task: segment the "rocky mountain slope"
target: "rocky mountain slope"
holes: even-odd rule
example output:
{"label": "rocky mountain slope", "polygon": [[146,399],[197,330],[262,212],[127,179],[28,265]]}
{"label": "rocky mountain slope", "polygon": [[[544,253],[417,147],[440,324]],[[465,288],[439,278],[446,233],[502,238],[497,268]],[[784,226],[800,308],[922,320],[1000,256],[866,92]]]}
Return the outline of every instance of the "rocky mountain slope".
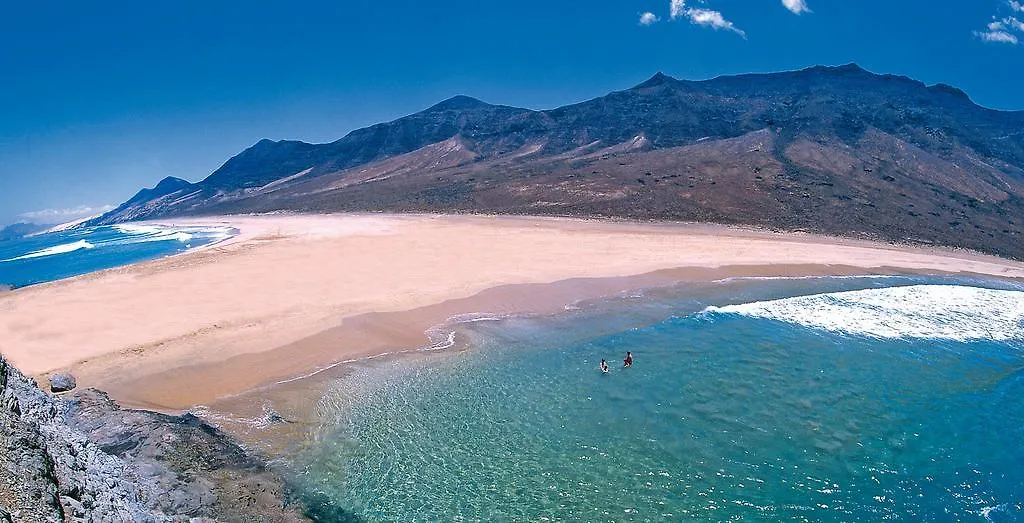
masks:
{"label": "rocky mountain slope", "polygon": [[941,84],[930,86],[905,77],[873,74],[853,64],[789,72],[722,77],[705,81],[680,81],[660,73],[635,87],[570,106],[540,111],[493,105],[461,95],[404,118],[355,131],[335,142],[324,144],[263,140],[231,159],[203,181],[193,184],[173,177],[143,192],[92,224],[174,216],[286,210],[309,212],[350,211],[401,211],[512,213],[704,221],[962,247],[1024,259],[1024,112],[1001,112],[977,106],[961,90]]}
{"label": "rocky mountain slope", "polygon": [[136,410],[122,410],[103,393],[87,389],[62,398],[48,395],[0,357],[0,521],[52,522],[75,521],[130,521],[143,522],[198,521],[306,521],[298,504],[285,504],[287,486],[277,475],[214,428],[189,415],[178,417]]}

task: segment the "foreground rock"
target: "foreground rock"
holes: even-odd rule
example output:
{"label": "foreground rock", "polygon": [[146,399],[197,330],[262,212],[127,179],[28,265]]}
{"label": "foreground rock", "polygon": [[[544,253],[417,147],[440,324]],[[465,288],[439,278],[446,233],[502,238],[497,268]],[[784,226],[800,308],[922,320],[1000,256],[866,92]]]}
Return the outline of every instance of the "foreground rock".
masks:
{"label": "foreground rock", "polygon": [[55,393],[71,391],[77,386],[75,378],[70,373],[58,373],[52,375],[49,377],[50,385],[50,390]]}
{"label": "foreground rock", "polygon": [[87,388],[62,399],[49,396],[0,357],[0,521],[188,521],[193,518],[222,521],[304,521],[300,506],[288,503],[285,483],[262,463],[217,430],[191,415],[171,416],[142,411],[121,409],[103,393]]}

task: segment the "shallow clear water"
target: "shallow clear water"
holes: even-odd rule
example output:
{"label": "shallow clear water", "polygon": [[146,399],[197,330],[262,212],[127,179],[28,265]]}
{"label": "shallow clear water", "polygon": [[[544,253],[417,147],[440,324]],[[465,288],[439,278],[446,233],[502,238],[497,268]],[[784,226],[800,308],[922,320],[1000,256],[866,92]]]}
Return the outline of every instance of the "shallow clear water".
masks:
{"label": "shallow clear water", "polygon": [[[893,519],[937,521],[1015,521],[1024,516],[1024,291],[937,286],[980,282],[888,278],[739,281],[680,288],[660,295],[625,298],[556,317],[507,319],[463,325],[458,336],[472,340],[470,351],[428,354],[360,365],[320,402],[326,420],[316,442],[295,463],[307,495],[324,519],[384,521],[627,521],[742,520],[875,521]],[[633,368],[623,369],[620,361],[628,349],[637,358]],[[820,293],[798,304],[770,299]],[[608,359],[613,370],[605,376],[596,369],[601,358]],[[741,310],[706,308],[757,301]],[[824,294],[866,288],[861,294]],[[949,336],[961,332],[981,333],[976,337]],[[909,290],[885,287],[914,284]]]}
{"label": "shallow clear water", "polygon": [[170,255],[225,239],[238,232],[229,227],[180,227],[132,224],[93,227],[40,235],[16,240],[0,241],[0,286],[19,287],[56,280]]}

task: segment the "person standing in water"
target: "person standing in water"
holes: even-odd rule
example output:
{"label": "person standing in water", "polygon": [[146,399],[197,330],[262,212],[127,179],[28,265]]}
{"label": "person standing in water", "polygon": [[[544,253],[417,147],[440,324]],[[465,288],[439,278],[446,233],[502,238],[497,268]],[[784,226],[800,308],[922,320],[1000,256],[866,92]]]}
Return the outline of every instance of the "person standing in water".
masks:
{"label": "person standing in water", "polygon": [[604,359],[602,359],[600,363],[600,368],[603,373],[608,373],[609,371],[608,365]]}
{"label": "person standing in water", "polygon": [[627,352],[627,354],[624,360],[624,367],[631,367],[633,362],[633,358],[631,352]]}

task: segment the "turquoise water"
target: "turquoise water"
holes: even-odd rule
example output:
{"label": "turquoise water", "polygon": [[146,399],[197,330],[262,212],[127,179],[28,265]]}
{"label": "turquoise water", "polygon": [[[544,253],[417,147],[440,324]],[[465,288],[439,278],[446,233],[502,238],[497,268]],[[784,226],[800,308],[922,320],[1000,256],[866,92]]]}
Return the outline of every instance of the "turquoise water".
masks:
{"label": "turquoise water", "polygon": [[47,234],[14,240],[0,241],[0,286],[18,287],[47,282],[179,253],[189,249],[225,239],[238,232],[228,227],[181,227],[135,224],[93,227]]}
{"label": "turquoise water", "polygon": [[[655,295],[625,297],[552,317],[479,321],[458,326],[458,339],[471,342],[469,350],[426,354],[358,365],[318,405],[327,420],[316,441],[295,463],[305,495],[323,520],[380,521],[647,521],[726,520],[883,521],[1017,521],[1024,517],[1024,293],[1017,287],[978,281],[880,278],[736,281],[682,287]],[[634,367],[622,369],[621,360],[627,350],[635,354]],[[608,376],[597,371],[601,357],[612,363]],[[777,299],[807,295],[799,301]]]}

